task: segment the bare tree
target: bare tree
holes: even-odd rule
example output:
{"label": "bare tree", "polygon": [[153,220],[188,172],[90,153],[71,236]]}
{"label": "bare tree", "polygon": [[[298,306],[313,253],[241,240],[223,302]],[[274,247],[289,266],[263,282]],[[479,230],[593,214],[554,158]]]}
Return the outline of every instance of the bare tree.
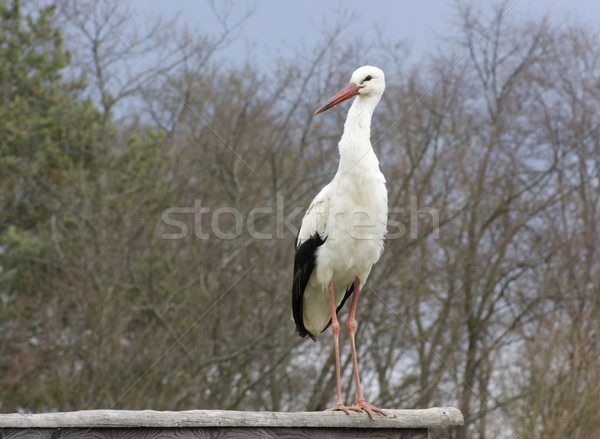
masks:
{"label": "bare tree", "polygon": [[[276,72],[263,72],[249,61],[234,68],[214,62],[216,53],[234,38],[246,12],[228,4],[215,10],[224,31],[216,37],[177,29],[170,23],[155,21],[144,31],[129,34],[130,12],[117,2],[61,2],[57,19],[68,31],[64,41],[73,53],[72,77],[88,72],[89,88],[77,96],[82,103],[91,95],[96,106],[77,135],[59,128],[57,136],[80,161],[37,177],[37,192],[19,192],[19,173],[1,183],[26,198],[41,193],[36,226],[20,234],[0,232],[0,267],[17,267],[0,272],[1,326],[2,410],[63,410],[100,407],[174,409],[205,408],[290,410],[323,409],[334,397],[333,346],[325,335],[316,344],[296,338],[289,316],[294,230],[313,194],[336,172],[336,148],[345,112],[314,120],[311,113],[361,62],[367,50],[391,62],[386,69],[388,87],[374,119],[371,138],[387,179],[391,209],[385,254],[373,272],[360,299],[358,353],[367,395],[387,408],[457,404],[465,415],[466,425],[450,432],[451,437],[590,437],[599,427],[593,410],[598,404],[598,272],[599,144],[598,35],[589,29],[518,20],[504,4],[486,13],[472,5],[458,5],[456,36],[440,53],[415,66],[378,44],[345,40],[352,18],[343,14],[316,47],[300,48],[278,59]],[[341,351],[343,392],[353,394],[350,351]]]}

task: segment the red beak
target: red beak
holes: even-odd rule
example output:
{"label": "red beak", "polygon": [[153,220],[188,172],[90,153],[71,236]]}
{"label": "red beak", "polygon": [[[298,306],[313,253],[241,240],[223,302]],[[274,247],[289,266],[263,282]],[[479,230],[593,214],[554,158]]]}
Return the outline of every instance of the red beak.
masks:
{"label": "red beak", "polygon": [[314,115],[321,113],[333,107],[346,100],[359,94],[360,87],[352,83],[350,83],[331,98],[330,98],[328,102],[323,105],[315,111]]}

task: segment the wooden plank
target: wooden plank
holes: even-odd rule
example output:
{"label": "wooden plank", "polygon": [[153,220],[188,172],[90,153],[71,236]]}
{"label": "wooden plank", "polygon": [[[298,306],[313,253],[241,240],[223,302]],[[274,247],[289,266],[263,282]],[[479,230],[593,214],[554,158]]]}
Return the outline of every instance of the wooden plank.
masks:
{"label": "wooden plank", "polygon": [[380,439],[428,439],[427,429],[354,428],[334,428],[312,427],[296,428],[266,427],[196,427],[176,429],[172,428],[122,428],[98,428],[86,429],[78,428],[56,429],[0,429],[0,438],[5,439],[131,439],[241,439],[251,438],[272,439],[280,438],[287,439],[347,439],[357,438]]}
{"label": "wooden plank", "polygon": [[378,416],[373,422],[366,413],[354,413],[347,415],[342,412],[261,412],[217,410],[165,411],[92,410],[84,411],[35,414],[0,414],[0,428],[60,428],[155,427],[159,428],[186,427],[279,427],[371,428],[411,428],[415,429],[428,428],[437,428],[463,424],[463,414],[456,408],[446,407],[412,410],[387,410],[388,416]]}

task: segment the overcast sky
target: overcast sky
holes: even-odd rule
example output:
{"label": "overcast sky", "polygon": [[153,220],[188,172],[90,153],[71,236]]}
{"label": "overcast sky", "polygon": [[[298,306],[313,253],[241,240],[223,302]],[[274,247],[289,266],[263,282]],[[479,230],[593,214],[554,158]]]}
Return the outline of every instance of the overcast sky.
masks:
{"label": "overcast sky", "polygon": [[[239,38],[220,54],[231,61],[250,59],[265,64],[271,62],[277,53],[289,46],[298,47],[305,42],[308,48],[314,46],[323,35],[320,30],[324,21],[334,22],[341,8],[357,16],[348,32],[363,36],[369,40],[375,39],[377,31],[389,42],[406,41],[410,43],[412,55],[416,61],[425,53],[434,51],[439,44],[439,36],[448,37],[451,22],[455,15],[456,4],[454,0],[368,0],[327,1],[323,0],[258,0],[252,1],[238,0],[232,16],[234,21],[249,10],[253,11],[239,30]],[[539,17],[548,14],[553,21],[580,21],[600,29],[600,0],[506,0],[511,16]],[[130,0],[133,10],[138,11],[143,18],[163,15],[167,17],[179,16],[179,21],[203,33],[212,33],[220,31],[207,0]],[[491,5],[495,2],[486,0],[479,3]]]}

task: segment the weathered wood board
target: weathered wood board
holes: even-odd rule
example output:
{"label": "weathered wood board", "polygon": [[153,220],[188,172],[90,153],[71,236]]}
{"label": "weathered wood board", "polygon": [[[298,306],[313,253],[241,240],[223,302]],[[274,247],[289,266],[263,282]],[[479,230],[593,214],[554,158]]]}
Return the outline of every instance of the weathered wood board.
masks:
{"label": "weathered wood board", "polygon": [[63,439],[70,438],[129,438],[133,439],[166,438],[278,438],[351,438],[355,437],[378,438],[427,439],[429,429],[463,425],[463,416],[457,408],[431,408],[415,410],[388,410],[388,417],[379,416],[373,421],[366,414],[335,412],[256,412],[213,410],[197,410],[176,412],[156,411],[97,410],[35,414],[0,414],[0,439],[33,438]]}

